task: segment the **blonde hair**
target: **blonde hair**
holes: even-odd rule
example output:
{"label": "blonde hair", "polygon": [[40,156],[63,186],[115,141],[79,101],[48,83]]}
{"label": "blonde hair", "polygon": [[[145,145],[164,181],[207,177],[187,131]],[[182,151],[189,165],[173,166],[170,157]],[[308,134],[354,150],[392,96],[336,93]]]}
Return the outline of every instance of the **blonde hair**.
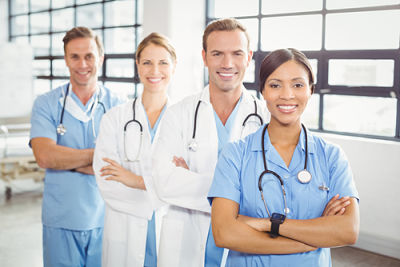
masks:
{"label": "blonde hair", "polygon": [[237,20],[233,18],[226,18],[224,19],[220,19],[212,21],[206,28],[203,35],[203,49],[206,53],[207,51],[207,40],[210,34],[215,31],[231,31],[238,30],[242,31],[245,35],[247,39],[247,48],[249,51],[250,47],[250,38],[248,33],[247,30],[243,24],[242,24]]}
{"label": "blonde hair", "polygon": [[176,54],[175,49],[167,37],[161,34],[154,32],[153,32],[143,39],[139,44],[136,51],[136,59],[139,63],[142,51],[149,45],[152,44],[165,48],[168,52],[173,60],[174,61],[176,61]]}

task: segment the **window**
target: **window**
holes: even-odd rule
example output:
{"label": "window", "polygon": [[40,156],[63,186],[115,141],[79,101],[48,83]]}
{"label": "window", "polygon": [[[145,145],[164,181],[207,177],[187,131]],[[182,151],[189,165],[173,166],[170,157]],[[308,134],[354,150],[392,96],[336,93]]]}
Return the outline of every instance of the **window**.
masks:
{"label": "window", "polygon": [[103,67],[100,71],[99,80],[115,92],[123,96],[133,97],[141,89],[136,78],[134,55],[138,42],[141,38],[141,24],[139,10],[142,0],[59,0],[55,1],[47,0],[36,1],[32,0],[9,0],[10,11],[9,18],[10,27],[9,36],[10,41],[20,43],[30,43],[34,52],[34,82],[33,86],[35,95],[41,94],[68,81],[69,72],[63,59],[64,54],[62,40],[66,31],[76,26],[85,26],[93,29],[102,39],[105,50],[105,58]]}
{"label": "window", "polygon": [[316,89],[303,116],[303,121],[310,129],[368,137],[400,141],[400,23],[400,0],[310,0],[306,1],[288,0],[248,0],[245,5],[240,0],[206,0],[206,23],[221,17],[235,17],[247,27],[251,40],[251,48],[254,54],[251,66],[247,71],[244,83],[248,89],[258,90],[259,81],[259,70],[262,59],[271,51],[279,48],[294,47],[304,52],[310,61],[316,76]]}

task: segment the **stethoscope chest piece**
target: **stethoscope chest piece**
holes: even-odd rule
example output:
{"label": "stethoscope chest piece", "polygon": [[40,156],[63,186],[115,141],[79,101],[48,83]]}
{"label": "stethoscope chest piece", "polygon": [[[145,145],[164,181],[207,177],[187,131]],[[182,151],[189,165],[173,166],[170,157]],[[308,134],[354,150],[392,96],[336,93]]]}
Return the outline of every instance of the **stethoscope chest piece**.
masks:
{"label": "stethoscope chest piece", "polygon": [[312,177],[311,173],[309,172],[305,169],[302,170],[298,173],[297,178],[300,183],[305,184],[310,182]]}
{"label": "stethoscope chest piece", "polygon": [[67,130],[63,124],[59,124],[57,127],[56,132],[57,130],[57,134],[61,135],[61,136],[65,134]]}
{"label": "stethoscope chest piece", "polygon": [[189,142],[188,147],[188,149],[193,152],[196,152],[198,147],[197,142],[196,143],[195,139],[193,139]]}

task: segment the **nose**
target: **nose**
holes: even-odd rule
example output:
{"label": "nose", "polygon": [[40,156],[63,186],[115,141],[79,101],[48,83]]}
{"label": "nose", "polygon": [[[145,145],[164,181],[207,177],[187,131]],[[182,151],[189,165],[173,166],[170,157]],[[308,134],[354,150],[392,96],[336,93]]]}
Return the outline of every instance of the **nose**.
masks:
{"label": "nose", "polygon": [[233,61],[231,56],[229,55],[224,55],[224,56],[221,63],[222,67],[222,68],[229,69],[233,67]]}
{"label": "nose", "polygon": [[83,68],[88,66],[88,65],[87,61],[83,58],[81,59],[80,59],[78,63],[79,67]]}
{"label": "nose", "polygon": [[292,89],[289,85],[283,85],[282,88],[280,95],[280,98],[285,100],[289,100],[294,98],[294,93]]}
{"label": "nose", "polygon": [[151,73],[154,74],[158,74],[159,72],[159,68],[158,64],[153,64],[151,69]]}

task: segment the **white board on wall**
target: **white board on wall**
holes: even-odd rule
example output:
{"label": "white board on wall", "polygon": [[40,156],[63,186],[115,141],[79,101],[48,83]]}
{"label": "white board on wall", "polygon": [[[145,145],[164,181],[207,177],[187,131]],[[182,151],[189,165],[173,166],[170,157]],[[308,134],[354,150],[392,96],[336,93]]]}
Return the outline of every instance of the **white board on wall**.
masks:
{"label": "white board on wall", "polygon": [[33,72],[32,68],[33,52],[32,48],[27,44],[3,43],[0,46],[0,118],[21,117],[25,117],[30,114],[33,102]]}

